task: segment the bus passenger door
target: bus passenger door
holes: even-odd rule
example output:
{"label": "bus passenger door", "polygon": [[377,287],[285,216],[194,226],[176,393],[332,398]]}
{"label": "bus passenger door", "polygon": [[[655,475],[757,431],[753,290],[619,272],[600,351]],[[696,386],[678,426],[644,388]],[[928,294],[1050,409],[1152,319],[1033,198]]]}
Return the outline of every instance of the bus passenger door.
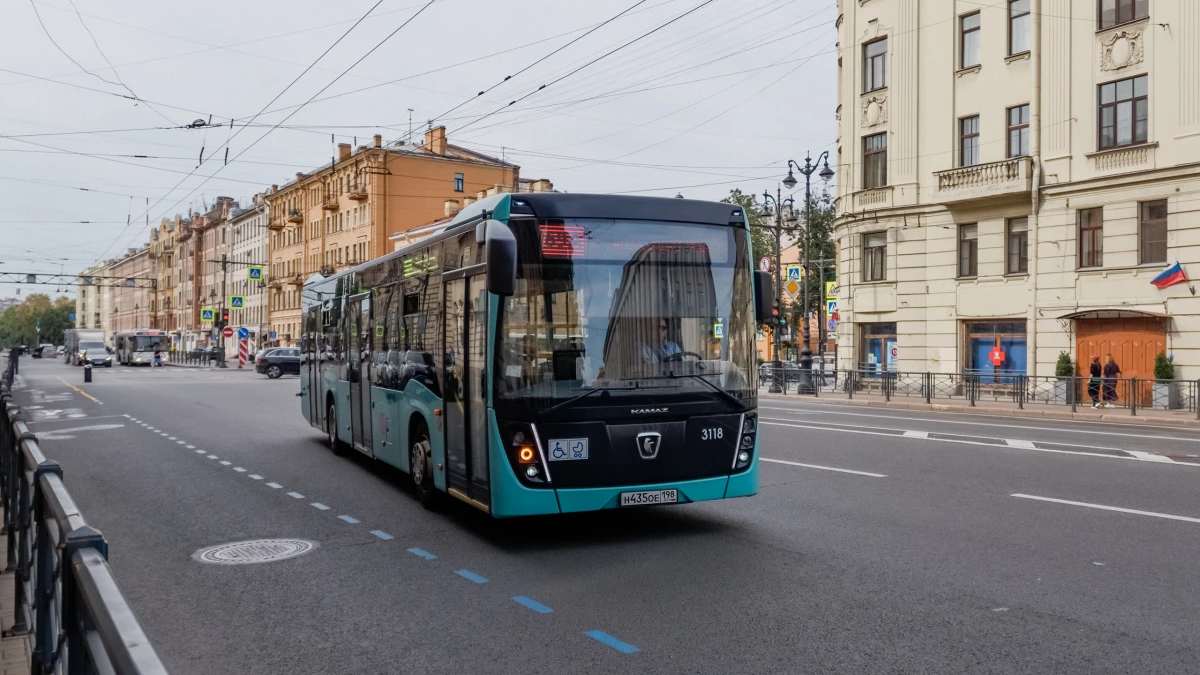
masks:
{"label": "bus passenger door", "polygon": [[483,274],[466,276],[463,269],[444,275],[445,346],[444,361],[445,440],[448,479],[447,486],[452,493],[486,510],[490,509],[490,495],[486,411],[486,379],[485,375],[488,323],[486,286]]}
{"label": "bus passenger door", "polygon": [[363,294],[349,299],[347,306],[347,345],[348,349],[347,370],[347,379],[349,383],[350,411],[353,444],[356,449],[370,454],[370,392],[369,381],[370,341],[367,335],[367,327],[370,322],[370,304],[369,295]]}

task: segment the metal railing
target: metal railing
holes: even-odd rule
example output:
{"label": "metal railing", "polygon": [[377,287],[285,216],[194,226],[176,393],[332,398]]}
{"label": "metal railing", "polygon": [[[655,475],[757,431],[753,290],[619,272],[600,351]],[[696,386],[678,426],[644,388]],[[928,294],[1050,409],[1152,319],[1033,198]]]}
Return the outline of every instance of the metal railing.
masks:
{"label": "metal railing", "polygon": [[191,350],[185,351],[179,350],[167,352],[164,362],[179,365],[212,366],[218,366],[224,360],[222,350],[218,349],[216,350]]}
{"label": "metal railing", "polygon": [[930,404],[937,400],[957,400],[972,406],[980,402],[1007,403],[1023,409],[1029,406],[1068,406],[1072,412],[1093,407],[1123,409],[1136,416],[1139,410],[1185,411],[1193,413],[1200,419],[1200,380],[1160,380],[1140,378],[1116,378],[1092,382],[1090,377],[1068,376],[1032,376],[1021,374],[984,372],[944,373],[891,371],[871,368],[852,370],[820,369],[816,362],[812,374],[812,391],[800,392],[800,370],[796,364],[785,363],[778,371],[767,363],[759,367],[759,388],[765,390],[777,379],[784,393],[818,395],[837,392],[852,398],[856,395],[881,396],[888,401],[894,398],[919,398]]}
{"label": "metal railing", "polygon": [[32,637],[32,673],[113,673],[117,675],[165,675],[167,671],[117,585],[107,561],[108,545],[101,533],[87,524],[63,483],[61,465],[42,454],[36,436],[29,431],[21,409],[12,402],[10,390],[18,363],[14,354],[9,358],[0,387],[0,403],[4,416],[0,431],[0,484],[5,516],[3,525],[7,538],[7,571],[15,572],[15,621],[8,634]]}

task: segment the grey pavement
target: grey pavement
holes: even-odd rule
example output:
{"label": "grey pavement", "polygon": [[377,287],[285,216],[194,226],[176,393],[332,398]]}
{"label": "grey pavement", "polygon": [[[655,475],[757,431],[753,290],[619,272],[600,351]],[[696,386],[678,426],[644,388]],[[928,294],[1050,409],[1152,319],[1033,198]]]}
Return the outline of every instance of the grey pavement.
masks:
{"label": "grey pavement", "polygon": [[[418,506],[403,475],[363,457],[336,458],[300,416],[297,378],[187,369],[101,369],[86,386],[79,371],[59,363],[22,361],[19,390],[47,455],[63,463],[67,485],[89,521],[106,534],[117,579],[172,673],[435,673],[453,670],[484,673],[1186,673],[1200,664],[1200,584],[1194,583],[1200,540],[1200,434],[1184,428],[869,408],[834,402],[762,399],[762,491],[752,498],[686,506],[497,522],[457,503],[435,513]],[[272,564],[221,566],[197,562],[192,555],[206,546],[263,537],[301,538],[319,544],[312,553]],[[607,643],[588,635],[595,630],[620,641]]]}

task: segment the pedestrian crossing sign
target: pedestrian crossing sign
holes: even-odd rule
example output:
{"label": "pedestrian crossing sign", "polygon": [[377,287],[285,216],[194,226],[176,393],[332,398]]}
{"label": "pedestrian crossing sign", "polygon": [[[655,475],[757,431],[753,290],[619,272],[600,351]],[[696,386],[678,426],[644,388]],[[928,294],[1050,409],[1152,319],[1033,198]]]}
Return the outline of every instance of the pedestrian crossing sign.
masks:
{"label": "pedestrian crossing sign", "polygon": [[200,318],[201,322],[210,323],[214,321],[214,309],[210,307],[202,307],[200,310]]}
{"label": "pedestrian crossing sign", "polygon": [[798,281],[802,279],[802,266],[798,264],[790,264],[786,266],[786,279]]}
{"label": "pedestrian crossing sign", "polygon": [[262,266],[248,266],[247,270],[248,274],[247,280],[256,281],[262,280]]}
{"label": "pedestrian crossing sign", "polygon": [[233,295],[235,296],[230,296],[229,301],[230,299],[229,305],[231,309],[240,309],[244,308],[244,296],[238,295]]}
{"label": "pedestrian crossing sign", "polygon": [[375,336],[379,338],[384,337],[385,330],[383,325],[375,325]]}

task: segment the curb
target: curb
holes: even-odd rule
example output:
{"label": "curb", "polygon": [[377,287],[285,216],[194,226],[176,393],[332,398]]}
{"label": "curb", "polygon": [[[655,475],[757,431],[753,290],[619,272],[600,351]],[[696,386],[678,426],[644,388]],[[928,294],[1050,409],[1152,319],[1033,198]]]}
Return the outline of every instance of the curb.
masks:
{"label": "curb", "polygon": [[[876,407],[939,412],[949,412],[1016,417],[1035,417],[1079,421],[1099,421],[1142,426],[1159,424],[1163,425],[1200,428],[1200,420],[1178,417],[1139,417],[1130,415],[1074,413],[1053,410],[1023,409],[1001,409],[960,405],[918,403],[902,401],[867,401],[839,398],[825,399],[836,404],[866,407]],[[823,401],[820,397],[806,397],[759,393],[759,399],[784,400]]]}

